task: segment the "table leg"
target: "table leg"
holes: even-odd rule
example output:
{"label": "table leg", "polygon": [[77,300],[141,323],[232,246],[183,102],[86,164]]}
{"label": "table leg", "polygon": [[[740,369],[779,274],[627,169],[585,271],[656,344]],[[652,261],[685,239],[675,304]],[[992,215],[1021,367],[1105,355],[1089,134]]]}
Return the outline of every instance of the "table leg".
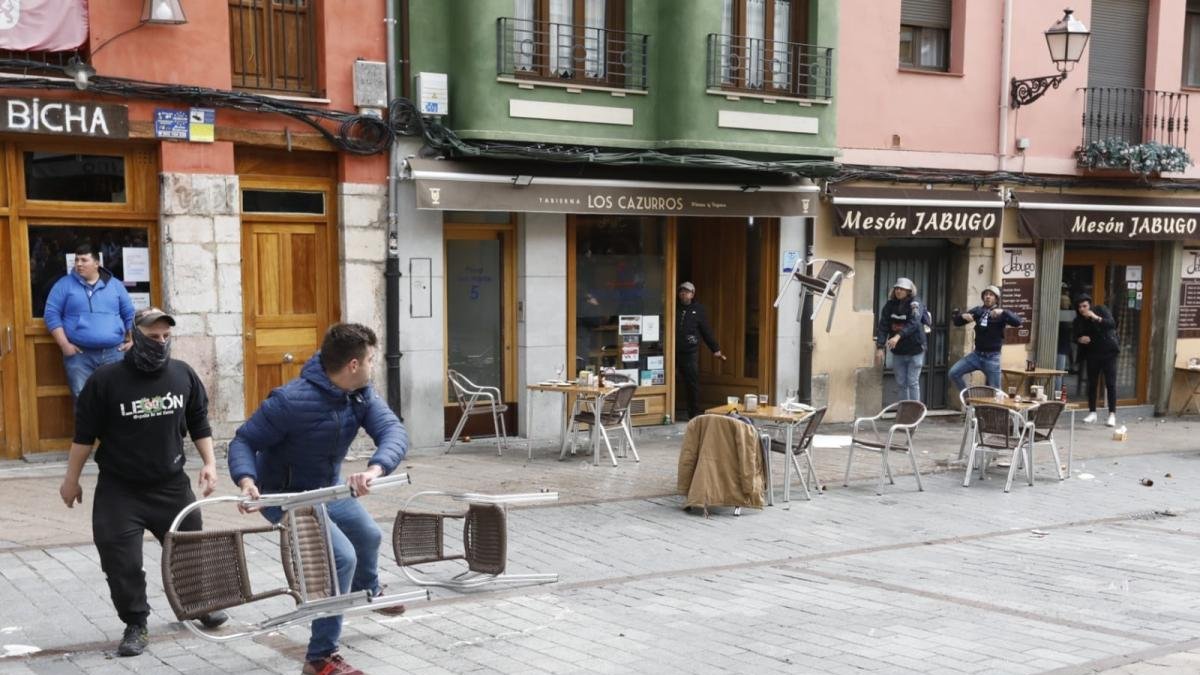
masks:
{"label": "table leg", "polygon": [[1072,409],[1070,412],[1071,417],[1067,464],[1067,478],[1073,477],[1073,450],[1075,435],[1076,410]]}
{"label": "table leg", "polygon": [[561,431],[560,450],[560,461],[564,460],[566,456],[567,444],[567,434],[570,424],[569,395],[563,393],[563,422]]}
{"label": "table leg", "polygon": [[765,477],[765,485],[767,496],[767,506],[774,506],[773,476],[770,443],[769,437],[765,444],[760,437],[760,445],[762,449]]}
{"label": "table leg", "polygon": [[786,452],[784,460],[784,474],[783,501],[786,503],[790,502],[790,487],[791,481],[790,474],[792,462],[790,461],[790,457],[793,447],[793,433],[794,425],[788,424],[785,433],[785,446]]}
{"label": "table leg", "polygon": [[[598,395],[595,399],[593,403],[594,422],[592,426],[592,436],[593,462],[594,466],[598,466],[599,454],[599,449],[601,414],[603,395]],[[616,465],[614,459],[614,466]]]}

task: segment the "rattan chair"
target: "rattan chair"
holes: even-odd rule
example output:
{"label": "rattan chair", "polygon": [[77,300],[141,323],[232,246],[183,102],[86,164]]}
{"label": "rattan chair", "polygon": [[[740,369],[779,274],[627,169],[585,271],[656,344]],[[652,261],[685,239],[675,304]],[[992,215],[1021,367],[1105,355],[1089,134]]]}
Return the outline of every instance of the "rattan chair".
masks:
{"label": "rattan chair", "polygon": [[573,414],[570,422],[571,450],[574,454],[579,424],[585,424],[598,427],[591,430],[593,434],[599,432],[605,444],[613,466],[617,465],[616,455],[613,450],[608,431],[619,429],[623,434],[618,443],[622,458],[626,457],[625,448],[627,443],[634,456],[636,462],[641,462],[631,434],[631,422],[629,412],[630,404],[636,392],[637,384],[627,381],[620,383],[602,398],[598,426],[595,412],[589,405]]}
{"label": "rattan chair", "polygon": [[[815,297],[810,319],[815,318],[826,299],[832,300],[827,323],[826,332],[830,332],[840,290],[844,281],[854,276],[854,269],[850,266],[834,260],[815,258],[810,260],[803,266],[798,265],[780,292],[774,303],[774,307],[778,308],[788,288],[793,280],[801,284],[801,302],[799,312],[803,311],[803,294],[810,293]],[[815,276],[806,272],[811,269],[817,269]],[[820,268],[816,267],[816,263],[821,263]]]}
{"label": "rattan chair", "polygon": [[[558,493],[539,493],[496,495],[427,491],[414,494],[397,513],[393,528],[393,550],[403,573],[412,583],[422,586],[438,586],[462,590],[494,583],[550,583],[558,580],[558,574],[510,574],[506,573],[508,544],[507,521],[507,506],[515,504],[545,503],[558,500]],[[461,552],[448,552],[445,545],[446,522],[456,520],[462,522],[463,545]],[[435,497],[442,497],[467,505],[465,510],[448,511],[413,507],[416,501],[429,501]],[[456,561],[458,570],[465,566],[465,570],[452,576],[436,576],[415,567]]]}
{"label": "rattan chair", "polygon": [[1027,412],[1027,417],[1033,426],[1033,433],[1031,454],[1039,443],[1049,444],[1057,475],[1060,481],[1065,478],[1062,468],[1062,463],[1053,434],[1062,413],[1066,409],[1066,404],[1060,401],[1044,401]]}
{"label": "rattan chair", "polygon": [[[881,468],[876,490],[877,495],[882,493],[885,476],[890,484],[894,484],[889,458],[890,451],[907,452],[915,476],[918,491],[924,491],[912,441],[912,434],[926,416],[926,406],[918,400],[902,400],[886,407],[875,416],[855,419],[844,478],[844,486],[848,486],[851,468],[855,449],[877,452],[881,454]],[[895,414],[885,440],[880,434],[876,422],[889,413]],[[863,423],[869,423],[871,427],[871,435],[866,435],[861,428]],[[896,436],[901,433],[905,436],[905,443],[897,442]]]}
{"label": "rattan chair", "polygon": [[963,459],[970,440],[974,434],[974,423],[972,405],[969,401],[970,399],[1007,400],[1007,394],[999,389],[985,385],[973,385],[965,388],[959,392],[961,408],[964,414],[964,427],[957,459]]}
{"label": "rattan chair", "polygon": [[963,486],[969,486],[973,471],[978,468],[980,480],[985,479],[987,467],[993,457],[1000,455],[1010,455],[1010,464],[1004,491],[1009,493],[1016,468],[1023,463],[1027,474],[1029,486],[1034,484],[1032,457],[1033,425],[1021,413],[1003,406],[990,404],[978,404],[974,406],[975,434],[972,440],[972,446],[968,454]]}
{"label": "rattan chair", "polygon": [[[254,502],[231,496],[198,500],[180,511],[164,538],[161,569],[165,594],[176,618],[199,637],[220,642],[267,633],[290,625],[328,616],[381,609],[428,598],[428,591],[415,591],[372,597],[369,590],[352,592],[338,587],[326,502],[355,496],[347,485],[341,485],[307,492],[267,495]],[[222,502],[239,503],[248,507],[279,507],[285,514],[279,524],[241,529],[180,532],[178,528],[189,513]],[[255,593],[245,555],[245,535],[275,533],[279,535],[282,566],[287,585]],[[194,621],[213,611],[228,609],[286,595],[295,601],[294,609],[231,632],[214,632],[200,628]],[[406,473],[371,481],[372,489],[410,483]]]}
{"label": "rattan chair", "polygon": [[447,453],[454,447],[469,417],[479,415],[488,415],[492,417],[498,455],[502,455],[503,450],[507,448],[507,436],[504,416],[508,409],[502,401],[502,395],[498,387],[477,385],[457,371],[450,369],[447,374],[460,410],[460,418],[445,451]]}

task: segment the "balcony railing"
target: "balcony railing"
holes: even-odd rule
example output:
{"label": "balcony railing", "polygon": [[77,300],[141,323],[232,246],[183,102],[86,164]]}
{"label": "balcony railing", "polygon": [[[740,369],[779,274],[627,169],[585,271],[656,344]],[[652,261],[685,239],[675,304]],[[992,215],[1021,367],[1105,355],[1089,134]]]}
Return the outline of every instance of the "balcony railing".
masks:
{"label": "balcony railing", "polygon": [[708,38],[707,65],[707,83],[709,88],[824,101],[832,99],[832,48],[732,35],[710,34]]}
{"label": "balcony railing", "polygon": [[1094,142],[1121,140],[1131,145],[1154,143],[1182,148],[1187,146],[1188,120],[1188,95],[1184,93],[1117,87],[1084,87],[1086,103],[1082,119],[1082,147],[1086,148]]}
{"label": "balcony railing", "polygon": [[4,66],[0,68],[0,72],[43,76],[47,75],[63,77],[62,68],[68,63],[71,58],[77,56],[86,61],[86,49],[60,52],[28,51],[19,51],[0,49],[0,62],[4,62]]}
{"label": "balcony railing", "polygon": [[497,73],[502,76],[610,87],[634,91],[645,91],[648,87],[648,35],[593,27],[502,17],[497,20]]}

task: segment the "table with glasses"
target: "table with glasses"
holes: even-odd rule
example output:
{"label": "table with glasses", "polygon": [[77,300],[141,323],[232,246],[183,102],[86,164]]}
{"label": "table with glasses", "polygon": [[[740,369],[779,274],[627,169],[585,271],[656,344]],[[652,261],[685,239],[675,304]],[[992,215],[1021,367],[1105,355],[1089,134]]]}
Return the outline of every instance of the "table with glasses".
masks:
{"label": "table with glasses", "polygon": [[[812,410],[798,411],[789,411],[780,406],[759,406],[753,411],[747,411],[742,404],[727,404],[705,410],[706,414],[716,414],[725,415],[734,412],[755,422],[760,422],[779,427],[784,430],[786,451],[785,459],[783,502],[790,502],[790,489],[791,455],[795,441],[796,432],[813,414]],[[771,453],[768,446],[764,451],[764,469],[766,476],[765,484],[768,505],[774,505],[774,495],[771,468]],[[815,469],[810,463],[815,490],[820,495],[821,487]]]}
{"label": "table with glasses", "polygon": [[[570,396],[574,395],[586,404],[590,404],[594,419],[591,430],[591,441],[594,466],[599,464],[599,431],[601,412],[604,397],[618,389],[613,386],[587,386],[566,382],[543,382],[526,386],[530,392],[548,392],[561,394],[563,399],[563,426],[561,432],[561,444],[559,460],[565,459],[567,451],[567,438],[572,419],[571,410],[569,406]],[[531,415],[533,405],[529,406]]]}
{"label": "table with glasses", "polygon": [[[1033,408],[1040,405],[1043,401],[1025,399],[1019,400],[1007,397],[999,400],[992,398],[973,398],[967,398],[967,403],[972,406],[980,404],[998,405],[1018,412],[1024,415]],[[1067,453],[1067,477],[1072,477],[1073,461],[1073,450],[1075,434],[1076,412],[1083,407],[1078,403],[1068,403],[1062,412],[1070,414],[1070,423]]]}
{"label": "table with glasses", "polygon": [[1001,370],[1003,384],[1002,388],[1006,390],[1010,387],[1015,387],[1017,393],[1029,394],[1028,386],[1044,381],[1048,397],[1052,395],[1053,383],[1056,378],[1067,375],[1068,371],[1045,368],[1038,368],[1031,370],[1008,368]]}

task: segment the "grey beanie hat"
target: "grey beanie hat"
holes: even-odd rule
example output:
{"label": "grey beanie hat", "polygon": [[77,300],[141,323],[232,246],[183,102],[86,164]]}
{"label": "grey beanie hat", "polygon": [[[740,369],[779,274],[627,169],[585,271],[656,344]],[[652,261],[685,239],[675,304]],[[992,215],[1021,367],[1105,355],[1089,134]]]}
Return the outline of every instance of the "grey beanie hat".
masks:
{"label": "grey beanie hat", "polygon": [[1000,288],[994,285],[987,285],[981,293],[981,299],[983,294],[989,292],[993,294],[996,298],[998,303],[1001,298]]}
{"label": "grey beanie hat", "polygon": [[914,283],[911,279],[904,277],[899,277],[893,286],[893,289],[900,288],[909,291],[911,294],[916,295],[916,288]]}

